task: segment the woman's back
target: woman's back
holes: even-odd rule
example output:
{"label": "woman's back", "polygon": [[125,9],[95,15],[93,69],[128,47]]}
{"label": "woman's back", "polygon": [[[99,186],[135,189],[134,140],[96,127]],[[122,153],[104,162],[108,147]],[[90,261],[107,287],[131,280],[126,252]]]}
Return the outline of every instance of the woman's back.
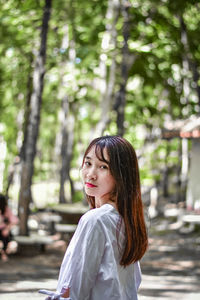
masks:
{"label": "woman's back", "polygon": [[[59,278],[58,291],[60,292],[63,285],[70,288],[70,297],[74,300],[101,300],[99,299],[109,300],[113,299],[120,300],[137,300],[137,290],[141,281],[139,263],[132,264],[125,268],[119,264],[123,252],[125,239],[123,222],[120,216],[114,207],[109,204],[105,204],[99,208],[91,210],[82,217],[75,234],[67,250],[62,264]],[[84,272],[81,271],[85,268]]]}

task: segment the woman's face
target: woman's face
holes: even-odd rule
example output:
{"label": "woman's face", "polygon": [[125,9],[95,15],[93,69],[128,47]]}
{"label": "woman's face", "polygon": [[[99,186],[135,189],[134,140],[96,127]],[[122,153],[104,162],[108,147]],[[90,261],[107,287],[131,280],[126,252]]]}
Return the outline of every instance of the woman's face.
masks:
{"label": "woman's face", "polygon": [[[115,180],[111,174],[109,167],[107,163],[99,160],[96,155],[95,152],[95,146],[93,146],[86,156],[83,164],[82,173],[82,177],[84,185],[85,191],[87,195],[95,197],[95,201],[96,207],[99,207],[104,204],[109,202],[110,198],[110,193],[114,190],[115,186]],[[104,156],[107,161],[109,161],[109,158],[106,150],[104,147],[103,154]]]}

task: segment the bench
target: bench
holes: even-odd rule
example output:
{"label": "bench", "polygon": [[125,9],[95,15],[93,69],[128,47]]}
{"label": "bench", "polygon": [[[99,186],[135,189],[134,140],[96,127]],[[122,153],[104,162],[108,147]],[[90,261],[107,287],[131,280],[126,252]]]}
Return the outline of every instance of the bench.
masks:
{"label": "bench", "polygon": [[181,233],[189,233],[195,230],[195,226],[200,226],[200,215],[196,214],[190,214],[186,215],[183,215],[181,218],[181,222],[182,220],[183,225],[188,225],[189,223],[189,227],[183,227],[180,229]]}
{"label": "bench", "polygon": [[46,214],[41,218],[40,222],[41,224],[45,224],[48,229],[49,233],[52,235],[56,233],[55,226],[56,223],[61,222],[62,219],[61,216],[57,215],[50,215]]}
{"label": "bench", "polygon": [[182,221],[185,223],[187,223],[200,224],[200,215],[185,215],[183,216],[182,217]]}
{"label": "bench", "polygon": [[77,202],[78,203],[74,203],[58,204],[52,207],[52,212],[60,215],[62,218],[63,223],[70,224],[78,224],[79,220],[80,220],[81,216],[89,210],[89,207]]}
{"label": "bench", "polygon": [[33,247],[39,248],[40,252],[44,252],[45,250],[45,246],[48,245],[52,244],[55,241],[49,236],[32,235],[30,236],[23,236],[17,235],[19,236],[14,236],[13,240],[17,242],[18,246],[18,252],[24,252],[25,250],[29,251],[33,250]]}
{"label": "bench", "polygon": [[73,224],[55,224],[55,231],[59,233],[61,233],[63,239],[65,236],[66,235],[67,235],[67,239],[70,239],[74,233],[77,227],[77,225]]}

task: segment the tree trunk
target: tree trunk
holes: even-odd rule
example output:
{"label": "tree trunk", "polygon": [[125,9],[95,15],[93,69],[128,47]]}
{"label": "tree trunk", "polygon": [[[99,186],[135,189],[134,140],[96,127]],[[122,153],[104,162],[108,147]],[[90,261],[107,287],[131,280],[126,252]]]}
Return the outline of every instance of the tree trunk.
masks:
{"label": "tree trunk", "polygon": [[[69,97],[66,93],[65,83],[63,82],[63,78],[66,70],[71,69],[71,74],[74,74],[74,62],[76,57],[75,42],[74,17],[73,19],[74,13],[73,3],[71,0],[71,19],[73,38],[69,41],[69,35],[68,31],[69,29],[67,25],[64,27],[64,31],[65,31],[62,43],[62,48],[65,49],[69,48],[69,60],[61,65],[61,72],[62,88],[63,86],[62,93],[63,93],[62,98],[62,109],[61,113],[62,115],[60,140],[61,138],[60,153],[61,157],[60,180],[59,203],[65,203],[66,200],[72,202],[73,197],[74,193],[74,187],[73,182],[70,176],[70,170],[72,157],[73,153],[74,135],[75,118],[72,107],[73,107],[73,101],[69,101]],[[65,189],[67,185],[68,190]]]}
{"label": "tree trunk", "polygon": [[5,141],[3,136],[0,135],[0,152],[1,150],[0,155],[1,153],[0,158],[0,193],[4,192],[3,191],[3,186],[4,176],[5,162],[7,150],[7,146],[6,141]]}
{"label": "tree trunk", "polygon": [[25,108],[24,115],[23,132],[23,140],[19,155],[21,160],[25,160],[25,153],[26,145],[28,130],[29,119],[30,113],[30,109],[31,97],[33,89],[33,85],[32,70],[33,56],[31,56],[30,62],[30,66],[28,79],[27,84],[27,91]]}
{"label": "tree trunk", "polygon": [[20,235],[28,235],[28,228],[27,223],[29,212],[29,204],[31,200],[31,188],[34,165],[33,165],[36,152],[36,144],[39,130],[40,118],[40,112],[42,100],[43,82],[45,70],[46,47],[48,28],[48,23],[50,18],[51,6],[52,0],[46,0],[44,10],[43,17],[43,21],[41,31],[41,43],[39,53],[35,60],[35,64],[33,76],[33,91],[31,96],[30,107],[30,111],[28,124],[27,129],[27,138],[25,147],[24,152],[24,158],[22,162],[21,179],[21,183],[19,195],[19,207],[20,231]]}
{"label": "tree trunk", "polygon": [[168,140],[166,148],[165,161],[165,165],[163,175],[163,195],[164,197],[168,197],[169,195],[169,169],[168,165],[167,160],[169,156],[170,150],[170,144],[168,143],[170,143]]}
{"label": "tree trunk", "polygon": [[[112,104],[112,96],[114,88],[116,72],[116,60],[117,36],[116,25],[118,20],[120,11],[119,10],[119,0],[114,1],[110,0],[108,2],[108,7],[106,17],[107,22],[105,35],[102,40],[102,54],[107,55],[107,53],[111,52],[111,56],[110,58],[112,62],[109,70],[108,81],[106,83],[107,75],[106,69],[107,69],[106,63],[106,59],[102,59],[100,63],[102,66],[100,68],[106,71],[103,73],[102,79],[104,82],[105,89],[102,94],[101,105],[101,116],[100,120],[97,125],[94,134],[96,136],[101,136],[105,130],[110,120],[110,116],[109,114],[113,105]],[[109,36],[109,41],[107,40]],[[112,48],[112,50],[109,49]],[[103,55],[100,56],[103,57]]]}
{"label": "tree trunk", "polygon": [[[73,150],[74,136],[74,124],[75,124],[73,115],[69,115],[69,107],[68,98],[69,97],[65,96],[62,101],[63,118],[62,123],[62,132],[61,159],[60,181],[59,202],[61,203],[65,203],[66,201],[66,194],[68,199],[68,200],[72,201],[73,193],[74,193],[74,189],[72,181],[70,177],[70,164],[72,157]],[[68,180],[71,187],[71,189],[70,193],[66,193],[65,190],[65,184],[66,180]]]}
{"label": "tree trunk", "polygon": [[117,134],[123,136],[124,132],[124,117],[125,113],[126,97],[126,86],[128,78],[128,74],[130,66],[130,56],[128,46],[128,41],[130,34],[130,27],[129,12],[130,4],[128,0],[122,0],[121,10],[124,21],[123,24],[123,37],[124,41],[122,49],[122,53],[121,74],[121,82],[119,90],[116,96],[114,108],[116,110],[117,114]]}
{"label": "tree trunk", "polygon": [[[199,81],[200,77],[198,69],[198,65],[195,60],[191,52],[188,38],[187,29],[182,16],[180,16],[179,19],[181,30],[181,40],[183,47],[184,51],[182,57],[183,55],[183,67],[186,71],[188,73],[190,69],[193,75],[193,80],[195,84],[198,98],[198,103],[199,109],[198,113],[200,114],[200,86]],[[188,78],[187,79],[186,75],[183,81],[184,98],[186,93],[187,98],[185,99],[189,100],[188,99],[190,92],[190,87],[189,83],[191,80],[192,79]],[[185,102],[187,103],[189,101]]]}
{"label": "tree trunk", "polygon": [[[26,98],[25,109],[23,115],[23,125],[21,121],[21,117],[17,117],[18,133],[16,143],[18,147],[19,152],[19,156],[15,156],[13,164],[9,167],[9,172],[7,181],[6,194],[9,198],[9,190],[12,184],[15,177],[19,177],[17,173],[20,173],[21,165],[21,160],[22,162],[25,158],[25,148],[27,137],[27,133],[28,123],[30,111],[30,103],[32,91],[32,70],[33,56],[31,55],[29,67],[29,70],[27,84],[27,93]],[[23,136],[23,140],[21,143],[21,136]],[[21,112],[19,112],[19,115],[21,115]]]}
{"label": "tree trunk", "polygon": [[20,160],[19,156],[16,156],[13,163],[9,168],[9,171],[7,180],[7,184],[5,192],[5,194],[9,199],[9,190],[12,184],[13,184],[14,178],[17,173],[19,173],[20,165]]}

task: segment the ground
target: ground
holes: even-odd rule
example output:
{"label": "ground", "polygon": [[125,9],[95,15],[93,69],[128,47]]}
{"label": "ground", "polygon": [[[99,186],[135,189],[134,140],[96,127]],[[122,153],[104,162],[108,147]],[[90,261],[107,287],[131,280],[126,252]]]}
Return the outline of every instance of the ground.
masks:
{"label": "ground", "polygon": [[195,300],[200,299],[200,287],[199,283],[200,277],[200,246],[199,231],[186,234],[182,234],[178,231],[174,230],[162,230],[154,230],[150,234],[150,245],[148,253],[145,256],[141,263],[142,267],[143,279],[139,294],[140,294],[140,299],[170,299]]}
{"label": "ground", "polygon": [[[200,236],[198,230],[185,234],[181,233],[177,230],[168,229],[166,225],[166,220],[156,218],[151,224],[149,231],[150,244],[148,251],[141,262],[143,277],[142,283],[139,292],[139,300],[166,299],[164,300],[173,299],[190,300],[200,299],[200,287],[199,283],[200,277]],[[0,261],[0,296],[1,300],[6,300],[17,299],[24,300],[29,298],[41,300],[46,298],[37,292],[40,288],[55,290],[59,269],[64,253],[67,244],[63,240],[59,240],[47,247],[45,253],[40,253],[34,249],[31,253],[21,254],[11,254],[8,262],[4,262]]]}

